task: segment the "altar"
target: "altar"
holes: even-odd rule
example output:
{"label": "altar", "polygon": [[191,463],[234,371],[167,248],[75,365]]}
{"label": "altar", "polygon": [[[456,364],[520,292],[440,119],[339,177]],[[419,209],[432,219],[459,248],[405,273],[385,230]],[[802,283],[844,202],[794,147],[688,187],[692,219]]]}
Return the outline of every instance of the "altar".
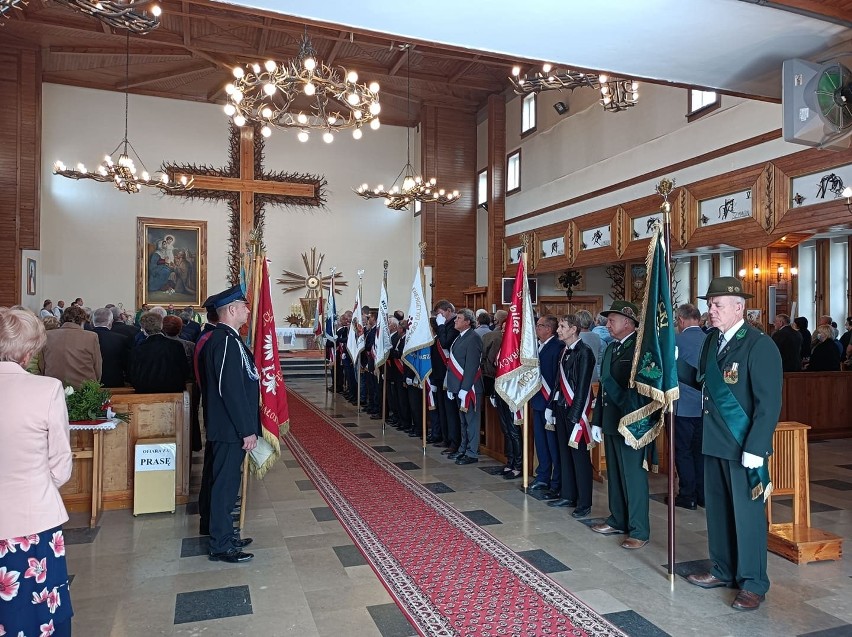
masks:
{"label": "altar", "polygon": [[285,350],[300,349],[304,350],[317,348],[314,328],[306,327],[277,327],[276,330],[279,351]]}

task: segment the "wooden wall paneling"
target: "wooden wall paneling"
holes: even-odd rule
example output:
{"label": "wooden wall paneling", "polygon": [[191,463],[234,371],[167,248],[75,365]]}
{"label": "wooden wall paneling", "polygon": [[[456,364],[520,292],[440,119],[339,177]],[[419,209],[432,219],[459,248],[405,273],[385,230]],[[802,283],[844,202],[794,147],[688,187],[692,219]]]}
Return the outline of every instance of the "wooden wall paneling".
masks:
{"label": "wooden wall paneling", "polygon": [[847,237],[847,295],[846,312],[846,316],[852,316],[852,235]]}
{"label": "wooden wall paneling", "polygon": [[[625,260],[644,259],[647,254],[649,238],[635,239],[633,235],[633,219],[656,213],[662,224],[662,214],[659,209],[663,199],[658,195],[654,194],[634,200],[623,205],[620,209],[624,213],[625,239],[625,247],[619,257]],[[675,244],[673,233],[673,244]]]}
{"label": "wooden wall paneling", "polygon": [[[775,277],[774,270],[770,271],[769,258],[769,250],[765,248],[751,248],[741,251],[742,267],[747,271],[742,278],[745,291],[754,295],[754,298],[745,300],[746,309],[761,309],[761,316],[760,323],[764,331],[768,331],[769,310],[768,303],[768,287],[775,284]],[[755,265],[761,270],[757,281],[754,280],[753,269]]]}
{"label": "wooden wall paneling", "polygon": [[550,272],[561,272],[568,268],[569,265],[567,243],[564,255],[549,257],[542,256],[540,245],[542,241],[545,241],[561,237],[565,240],[568,226],[568,221],[563,221],[539,228],[535,232],[535,244],[534,242],[536,256],[535,267],[529,270],[533,273],[538,274]]}
{"label": "wooden wall paneling", "polygon": [[579,238],[577,226],[574,220],[570,220],[565,233],[566,255],[570,267],[574,265],[579,245]]}
{"label": "wooden wall paneling", "polygon": [[809,440],[821,440],[852,437],[852,420],[848,417],[852,410],[852,392],[850,386],[852,375],[847,372],[793,372],[784,374],[781,414],[778,421],[798,421],[811,427],[808,433]]}
{"label": "wooden wall paneling", "polygon": [[[769,285],[774,285],[776,289],[776,302],[775,313],[779,313],[790,314],[792,310],[792,284],[790,274],[790,270],[792,258],[791,255],[792,249],[783,247],[771,246],[768,250],[768,266],[769,270],[767,276],[769,280]],[[783,273],[779,280],[778,267],[783,268]]]}
{"label": "wooden wall paneling", "polygon": [[577,228],[576,241],[577,239],[576,249],[577,253],[573,265],[575,267],[589,267],[607,264],[619,260],[614,246],[615,240],[611,241],[610,246],[597,248],[582,248],[582,231],[589,229],[610,224],[613,240],[617,229],[617,209],[608,208],[574,219]]}
{"label": "wooden wall paneling", "polygon": [[464,298],[463,291],[476,283],[476,252],[474,248],[476,233],[476,128],[475,113],[427,104],[421,109],[421,169],[424,175],[435,176],[446,190],[459,189],[460,199],[451,205],[424,204],[421,217],[422,240],[427,243],[425,262],[433,267],[433,299],[445,298],[460,304]]}
{"label": "wooden wall paneling", "polygon": [[40,54],[37,49],[20,48],[13,45],[4,45],[0,58],[0,227],[4,228],[0,241],[0,268],[8,274],[0,280],[0,306],[21,303],[21,249],[39,249],[39,221],[41,150],[41,78]]}
{"label": "wooden wall paneling", "polygon": [[487,104],[488,113],[487,136],[487,199],[489,224],[488,237],[488,266],[489,306],[499,304],[501,300],[501,281],[506,266],[504,241],[505,235],[505,210],[506,168],[505,164],[506,146],[505,98],[500,94],[489,96]]}
{"label": "wooden wall paneling", "polygon": [[[769,245],[771,241],[770,236],[759,221],[758,216],[761,212],[756,204],[755,194],[761,185],[760,180],[765,167],[761,165],[709,178],[692,184],[688,188],[695,200],[689,210],[689,216],[695,220],[696,228],[685,246],[691,248],[728,245],[742,249]],[[701,201],[749,189],[752,191],[752,214],[750,218],[709,226],[699,226],[698,221]]]}
{"label": "wooden wall paneling", "polygon": [[697,214],[693,214],[693,211],[696,207],[696,203],[694,198],[687,188],[679,188],[674,194],[673,200],[675,204],[673,207],[673,218],[677,219],[672,223],[677,231],[672,233],[676,240],[673,244],[684,248],[688,243],[697,226]]}
{"label": "wooden wall paneling", "polygon": [[830,239],[817,239],[816,244],[816,317],[830,314]]}
{"label": "wooden wall paneling", "polygon": [[712,278],[720,276],[720,257],[719,253],[715,253],[711,255],[711,268]]}

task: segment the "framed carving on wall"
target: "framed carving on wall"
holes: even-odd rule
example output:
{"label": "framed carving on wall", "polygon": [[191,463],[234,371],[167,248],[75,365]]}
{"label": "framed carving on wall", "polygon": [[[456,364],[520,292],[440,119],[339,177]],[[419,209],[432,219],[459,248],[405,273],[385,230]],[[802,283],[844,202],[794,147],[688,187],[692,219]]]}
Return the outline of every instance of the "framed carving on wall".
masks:
{"label": "framed carving on wall", "polygon": [[26,294],[32,296],[37,293],[37,264],[35,260],[31,258],[27,258],[26,262],[27,262],[26,274],[27,278],[27,290]]}
{"label": "framed carving on wall", "polygon": [[198,308],[207,296],[206,221],[199,221],[137,217],[137,261],[136,306],[173,304],[177,307],[192,306]]}

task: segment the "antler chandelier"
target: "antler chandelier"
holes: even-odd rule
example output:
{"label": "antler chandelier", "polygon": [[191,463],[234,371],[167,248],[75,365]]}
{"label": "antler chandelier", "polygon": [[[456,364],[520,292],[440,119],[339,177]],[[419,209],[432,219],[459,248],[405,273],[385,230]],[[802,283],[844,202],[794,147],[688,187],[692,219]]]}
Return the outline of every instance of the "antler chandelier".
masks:
{"label": "antler chandelier", "polygon": [[[399,211],[406,209],[415,201],[423,203],[435,203],[446,205],[457,201],[460,193],[456,190],[449,192],[438,188],[436,178],[425,180],[420,176],[416,174],[410,160],[410,127],[407,126],[407,161],[388,191],[381,184],[372,189],[365,183],[355,189],[356,194],[365,199],[382,198],[387,207]],[[407,52],[407,114],[410,119],[410,60],[411,44],[401,45]],[[401,186],[396,184],[402,178]]]}
{"label": "antler chandelier", "polygon": [[235,81],[225,87],[228,101],[224,112],[233,119],[234,125],[243,126],[247,120],[261,123],[261,133],[266,137],[270,137],[272,128],[298,129],[298,139],[302,142],[308,141],[311,130],[324,131],[322,137],[327,144],[333,141],[335,132],[351,128],[354,139],[361,139],[363,126],[368,125],[374,130],[379,128],[379,86],[378,82],[358,83],[358,74],[342,67],[332,68],[317,60],[317,55],[306,32],[302,37],[297,58],[281,65],[272,60],[266,61],[262,68],[258,63],[232,69]]}
{"label": "antler chandelier", "polygon": [[[107,155],[95,171],[89,171],[84,164],[78,163],[75,169],[67,168],[63,162],[56,161],[53,168],[53,174],[77,180],[88,179],[104,183],[112,183],[118,190],[130,194],[139,193],[142,187],[154,187],[169,193],[183,192],[192,189],[194,179],[183,176],[176,182],[171,182],[168,176],[163,173],[149,174],[137,152],[128,139],[129,83],[129,30],[127,36],[125,98],[125,127],[124,138],[111,153]],[[134,160],[127,151],[130,150],[143,169],[139,176]],[[123,149],[116,162],[112,157],[121,147]]]}
{"label": "antler chandelier", "polygon": [[523,95],[551,90],[573,90],[584,86],[600,90],[600,102],[605,111],[616,112],[625,110],[636,105],[638,101],[638,82],[629,79],[611,78],[604,74],[585,73],[568,69],[555,68],[550,64],[544,64],[540,71],[530,71],[522,76],[520,66],[514,66],[509,80],[516,94]]}
{"label": "antler chandelier", "polygon": [[161,8],[152,0],[131,0],[123,1],[101,0],[57,0],[55,1],[71,9],[95,17],[110,26],[131,31],[137,34],[144,35],[156,29],[160,23]]}
{"label": "antler chandelier", "polygon": [[20,9],[28,4],[25,0],[0,0],[0,27],[11,13],[12,9]]}

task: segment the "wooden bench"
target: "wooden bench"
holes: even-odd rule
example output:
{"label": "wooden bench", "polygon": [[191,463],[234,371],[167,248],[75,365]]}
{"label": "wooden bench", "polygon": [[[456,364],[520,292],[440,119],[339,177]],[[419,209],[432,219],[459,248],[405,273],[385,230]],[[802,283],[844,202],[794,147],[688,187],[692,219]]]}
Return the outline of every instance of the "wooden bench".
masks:
{"label": "wooden bench", "polygon": [[[91,431],[73,431],[71,437],[71,445],[75,460],[71,478],[60,490],[66,507],[70,511],[93,510],[91,525],[96,524],[98,506],[91,505],[101,501],[104,510],[132,508],[135,443],[140,438],[174,438],[177,443],[176,476],[176,503],[185,504],[189,499],[189,479],[191,468],[190,422],[190,392],[158,394],[137,394],[130,388],[119,388],[112,391],[113,408],[117,413],[130,413],[130,424],[120,423],[115,430],[103,433],[98,454],[101,458],[99,475],[93,475],[94,462],[95,434]],[[92,485],[100,485],[100,493],[94,493],[98,488]]]}

